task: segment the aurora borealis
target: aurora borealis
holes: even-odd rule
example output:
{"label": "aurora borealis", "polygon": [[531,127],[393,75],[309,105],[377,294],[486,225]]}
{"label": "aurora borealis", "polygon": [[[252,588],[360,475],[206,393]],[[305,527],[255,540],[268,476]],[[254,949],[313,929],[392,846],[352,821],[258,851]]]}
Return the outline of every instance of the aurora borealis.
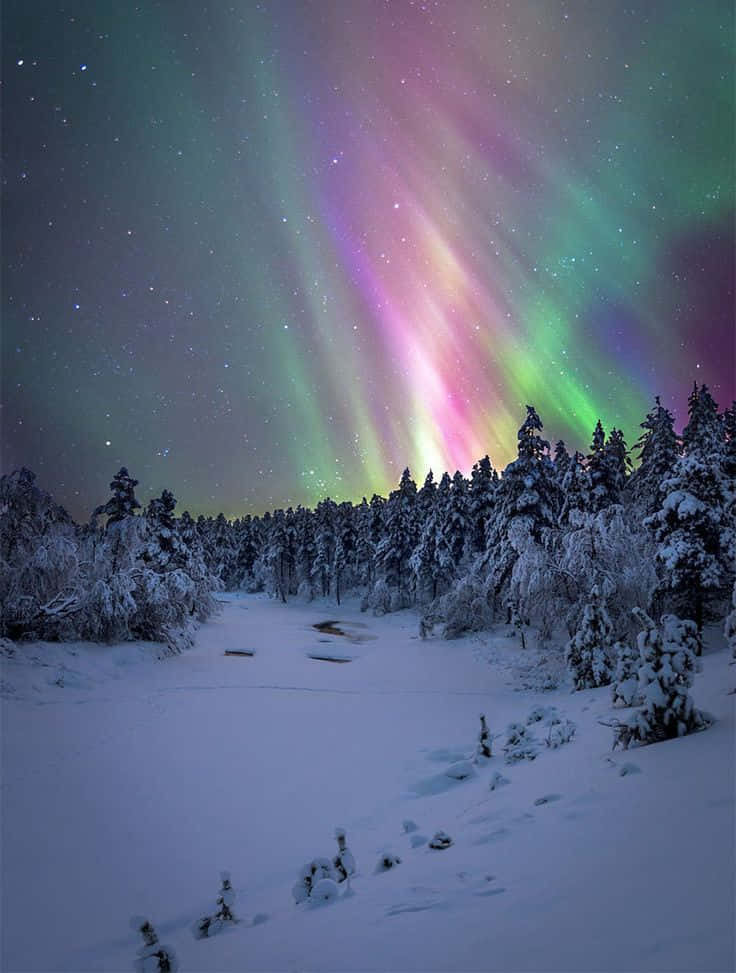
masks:
{"label": "aurora borealis", "polygon": [[622,427],[631,445],[656,393],[682,422],[691,381],[707,382],[722,407],[733,398],[734,14],[731,2],[656,0],[644,3],[333,0],[264,3],[72,2],[58,5],[8,0],[3,12],[3,468],[25,465],[78,517],[105,499],[111,474],[123,463],[141,482],[141,500],[168,486],[191,512],[240,514],[332,496],[339,501],[391,490],[406,464],[420,480],[428,469],[466,472],[486,451],[499,469],[512,458],[526,402],[536,405],[549,437],[585,449],[596,420]]}

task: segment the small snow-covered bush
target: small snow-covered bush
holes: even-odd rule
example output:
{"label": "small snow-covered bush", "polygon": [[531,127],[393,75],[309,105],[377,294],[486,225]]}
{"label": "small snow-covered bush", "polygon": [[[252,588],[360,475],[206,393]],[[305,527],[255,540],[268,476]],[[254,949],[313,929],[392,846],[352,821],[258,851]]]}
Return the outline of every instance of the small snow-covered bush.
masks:
{"label": "small snow-covered bush", "polygon": [[452,590],[441,599],[440,612],[444,619],[443,636],[448,639],[456,638],[469,631],[479,631],[490,627],[493,617],[487,584],[470,574],[456,583]]}
{"label": "small snow-covered bush", "polygon": [[161,944],[153,926],[148,920],[142,917],[132,917],[130,926],[140,933],[143,939],[143,945],[139,947],[134,966],[136,973],[176,973],[179,967],[175,954],[170,946]]}
{"label": "small snow-covered bush", "polygon": [[437,831],[429,843],[429,847],[435,850],[443,850],[449,847],[453,844],[453,840],[447,833],[441,830]]}
{"label": "small snow-covered bush", "polygon": [[337,899],[339,895],[338,885],[333,879],[327,878],[322,878],[315,883],[310,894],[310,901],[313,903],[326,904]]}
{"label": "small snow-covered bush", "polygon": [[450,765],[445,771],[445,776],[455,780],[464,780],[474,776],[476,772],[470,760],[463,760]]}
{"label": "small snow-covered bush", "polygon": [[336,877],[332,862],[327,858],[315,858],[304,866],[301,870],[297,881],[292,889],[292,894],[297,904],[306,901],[311,895],[317,883],[324,879],[329,879],[335,882]]}
{"label": "small snow-covered bush", "polygon": [[567,719],[563,721],[556,719],[549,724],[547,736],[545,738],[545,745],[552,749],[556,749],[565,744],[570,743],[576,733],[576,727],[575,723]]}
{"label": "small snow-covered bush", "polygon": [[510,723],[507,729],[506,741],[503,748],[507,765],[524,760],[534,760],[539,753],[539,744],[526,724],[516,723]]}
{"label": "small snow-covered bush", "polygon": [[384,853],[379,859],[374,870],[374,874],[379,874],[390,870],[401,863],[401,858],[393,853]]}

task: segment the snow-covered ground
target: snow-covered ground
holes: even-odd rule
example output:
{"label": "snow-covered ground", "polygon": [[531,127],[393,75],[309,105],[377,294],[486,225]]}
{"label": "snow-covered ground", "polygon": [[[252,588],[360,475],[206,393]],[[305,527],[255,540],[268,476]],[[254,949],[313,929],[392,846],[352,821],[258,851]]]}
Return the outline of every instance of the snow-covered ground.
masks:
{"label": "snow-covered ground", "polygon": [[[557,970],[726,971],[734,965],[734,694],[736,671],[715,632],[692,691],[696,703],[715,719],[708,731],[668,743],[611,753],[612,731],[597,722],[611,717],[610,690],[541,692],[548,667],[500,633],[450,641],[417,639],[417,618],[409,612],[377,619],[348,606],[282,605],[259,596],[230,597],[220,614],[200,629],[194,650],[157,662],[157,646],[23,645],[2,666],[2,968],[6,970],[121,971],[131,969],[141,938],[128,927],[131,914],[146,915],[177,953],[181,971]],[[344,827],[359,871],[329,906],[295,905],[290,893],[300,867],[314,857],[336,854],[335,826]],[[522,722],[540,705],[578,727],[571,742],[555,750],[544,745],[550,711],[529,729],[540,745],[537,759],[506,765],[501,749],[509,722]],[[231,870],[238,923],[212,939],[194,940],[191,923],[214,908],[221,869]],[[481,711],[494,735],[494,757],[468,780],[453,780],[444,771],[474,752]],[[445,851],[415,843],[441,829],[454,839]],[[382,853],[397,854],[401,863],[386,873],[373,873]],[[338,619],[350,637],[316,631],[313,624]],[[236,649],[255,651],[251,658],[223,654]],[[350,658],[338,665],[311,655]],[[509,783],[489,788],[497,772]]]}

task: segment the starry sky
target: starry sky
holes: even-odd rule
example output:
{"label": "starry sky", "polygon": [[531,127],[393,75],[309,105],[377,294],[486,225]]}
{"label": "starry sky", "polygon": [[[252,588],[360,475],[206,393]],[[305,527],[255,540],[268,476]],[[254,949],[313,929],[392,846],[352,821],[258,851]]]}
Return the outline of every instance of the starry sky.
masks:
{"label": "starry sky", "polygon": [[722,407],[734,396],[734,14],[731,0],[599,2],[592,0],[331,0],[106,2],[6,0],[3,11],[3,468],[25,466],[79,519],[107,497],[111,475],[124,463],[139,480],[142,501],[168,486],[190,512],[240,514],[332,496],[339,501],[391,490],[406,464],[420,481],[428,469],[466,472],[486,451],[499,469],[513,457],[526,402],[536,405],[549,437],[586,449],[596,420],[623,428],[630,444],[656,393],[682,422],[691,381],[708,382]]}

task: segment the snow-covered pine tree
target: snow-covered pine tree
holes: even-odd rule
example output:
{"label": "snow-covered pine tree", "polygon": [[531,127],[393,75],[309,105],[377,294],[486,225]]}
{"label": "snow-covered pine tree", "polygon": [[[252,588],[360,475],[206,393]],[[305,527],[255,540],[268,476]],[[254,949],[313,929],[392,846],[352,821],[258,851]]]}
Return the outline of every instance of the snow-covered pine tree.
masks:
{"label": "snow-covered pine tree", "polygon": [[728,499],[728,490],[723,472],[724,437],[716,406],[706,386],[695,387],[689,399],[690,420],[683,432],[684,454],[677,459],[671,473],[660,485],[661,506],[643,522],[652,532],[656,542],[656,558],[662,569],[661,590],[670,593],[684,614],[695,619],[698,629],[702,630],[705,609],[710,598],[729,582],[729,559],[723,527]]}
{"label": "snow-covered pine tree", "polygon": [[295,563],[294,567],[296,588],[300,598],[310,602],[314,596],[314,587],[312,575],[312,568],[316,554],[316,548],[314,532],[315,528],[315,517],[312,511],[299,505],[295,512],[294,524],[295,528]]}
{"label": "snow-covered pine tree", "polygon": [[496,473],[492,466],[488,454],[474,464],[468,489],[468,508],[470,547],[473,554],[480,554],[486,549],[486,525],[494,506],[496,493],[499,481]]}
{"label": "snow-covered pine tree", "polygon": [[565,444],[563,440],[558,440],[555,446],[553,459],[555,472],[555,478],[558,485],[561,489],[572,459],[568,452]]}
{"label": "snow-covered pine tree", "polygon": [[281,509],[274,511],[271,518],[264,558],[267,569],[267,589],[269,593],[278,597],[285,604],[289,593],[292,568],[291,540],[287,524],[285,512]]}
{"label": "snow-covered pine tree", "polygon": [[621,503],[624,491],[631,468],[631,462],[627,445],[622,430],[613,427],[604,446],[604,460],[607,471],[608,491],[608,503]]}
{"label": "snow-covered pine tree", "polygon": [[108,526],[120,522],[126,518],[134,515],[136,510],[140,508],[140,504],[135,496],[135,488],[139,482],[130,476],[126,467],[121,468],[110,483],[110,489],[113,495],[106,503],[98,507],[94,512],[93,516],[106,515]]}
{"label": "snow-covered pine tree", "polygon": [[489,731],[487,726],[485,714],[480,714],[480,728],[476,750],[475,761],[482,761],[492,758],[492,744]]}
{"label": "snow-covered pine tree", "polygon": [[356,864],[352,853],[346,843],[346,834],[345,830],[341,828],[336,828],[335,835],[338,845],[338,853],[333,860],[333,864],[338,883],[343,882],[356,872]]}
{"label": "snow-covered pine tree", "polygon": [[336,531],[335,526],[337,511],[337,505],[330,498],[326,498],[317,504],[315,512],[315,556],[312,566],[312,579],[316,592],[325,598],[329,595],[332,585],[334,570],[334,558],[336,538]]}
{"label": "snow-covered pine tree", "polygon": [[641,662],[638,649],[627,642],[615,642],[613,649],[616,660],[616,667],[612,685],[612,704],[616,707],[629,707],[636,703],[638,691],[638,671]]}
{"label": "snow-covered pine tree", "polygon": [[334,555],[334,591],[337,604],[340,605],[341,593],[353,587],[357,580],[356,561],[356,543],[357,539],[353,505],[348,502],[342,502],[337,508],[336,514],[335,531],[336,537]]}
{"label": "snow-covered pine tree", "polygon": [[545,546],[557,519],[560,497],[554,480],[554,467],[548,455],[549,443],[539,435],[543,425],[533,406],[527,405],[527,417],[518,432],[518,458],[504,469],[497,493],[493,516],[488,520],[486,550],[478,567],[487,571],[496,599],[500,596],[509,582],[514,564],[518,555],[519,544],[511,538],[514,532],[523,529],[535,543]]}
{"label": "snow-covered pine tree", "polygon": [[575,689],[580,690],[608,685],[611,681],[612,637],[612,625],[598,587],[594,585],[584,609],[581,621],[575,634],[568,644],[566,657]]}
{"label": "snow-covered pine tree", "polygon": [[139,932],[143,939],[143,944],[138,950],[138,954],[134,965],[137,973],[176,973],[178,969],[178,964],[175,954],[170,946],[165,946],[159,942],[156,932],[150,921],[142,917],[134,917],[131,921],[131,926]]}
{"label": "snow-covered pine tree", "polygon": [[392,610],[408,606],[413,599],[413,573],[410,567],[410,559],[418,538],[418,525],[416,519],[416,504],[417,490],[408,468],[403,471],[398,489],[392,492],[384,507],[383,530],[381,538],[376,547],[376,562],[378,579],[385,584],[390,596],[390,606]]}
{"label": "snow-covered pine tree", "polygon": [[421,530],[424,524],[435,508],[437,485],[434,480],[434,475],[432,470],[430,469],[426,477],[422,488],[418,490],[416,504],[416,518],[419,530]]}
{"label": "snow-covered pine tree", "polygon": [[673,415],[661,404],[660,397],[656,396],[654,406],[640,425],[644,431],[637,441],[635,447],[638,451],[639,464],[630,477],[627,486],[627,492],[633,501],[644,514],[649,515],[659,508],[661,501],[659,494],[661,482],[671,474],[675,463],[681,452],[681,446],[679,438],[675,432]]}
{"label": "snow-covered pine tree", "polygon": [[569,521],[573,513],[577,511],[586,512],[591,510],[592,504],[591,497],[593,488],[590,474],[585,466],[584,457],[580,452],[576,451],[570,458],[564,475],[561,482],[561,507],[559,517],[559,524],[564,527]]}
{"label": "snow-covered pine tree", "polygon": [[622,433],[619,429],[612,428],[607,441],[599,418],[594,431],[590,451],[587,460],[587,468],[591,482],[591,507],[596,512],[614,503],[620,502],[621,496],[631,464],[628,455],[628,450]]}
{"label": "snow-covered pine tree", "polygon": [[615,729],[616,739],[626,743],[632,739],[644,744],[670,739],[701,729],[705,726],[705,720],[695,707],[688,691],[692,685],[695,668],[695,658],[691,648],[695,624],[689,620],[684,621],[672,615],[663,615],[661,621],[661,633],[651,617],[637,607],[632,612],[643,628],[638,637],[640,660],[638,692],[643,702],[630,720]]}
{"label": "snow-covered pine tree", "polygon": [[196,938],[207,938],[219,931],[222,927],[223,923],[228,922],[236,923],[238,921],[232,911],[235,899],[235,892],[231,883],[230,871],[225,870],[220,873],[221,881],[221,886],[216,899],[216,911],[211,915],[207,915],[198,920],[194,930]]}
{"label": "snow-covered pine tree", "polygon": [[364,496],[355,510],[355,528],[356,532],[355,545],[356,583],[366,591],[371,588],[374,578],[374,547],[371,530],[372,518],[372,510]]}

